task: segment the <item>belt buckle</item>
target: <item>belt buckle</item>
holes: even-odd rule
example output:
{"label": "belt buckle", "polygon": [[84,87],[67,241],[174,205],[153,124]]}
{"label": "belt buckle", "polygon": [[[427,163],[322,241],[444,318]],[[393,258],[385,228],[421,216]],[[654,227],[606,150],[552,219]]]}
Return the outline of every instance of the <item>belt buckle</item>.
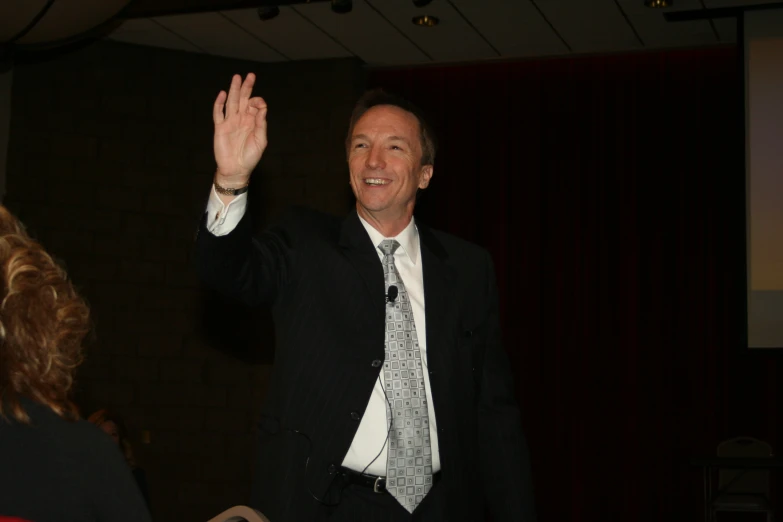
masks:
{"label": "belt buckle", "polygon": [[374,482],[373,489],[374,493],[381,493],[384,491],[383,489],[379,490],[379,484],[383,481],[385,487],[385,477],[377,476]]}

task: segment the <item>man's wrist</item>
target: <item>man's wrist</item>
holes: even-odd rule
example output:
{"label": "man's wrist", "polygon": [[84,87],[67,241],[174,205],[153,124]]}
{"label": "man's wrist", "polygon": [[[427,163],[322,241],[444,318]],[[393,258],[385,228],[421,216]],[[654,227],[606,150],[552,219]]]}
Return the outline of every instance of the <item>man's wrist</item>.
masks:
{"label": "man's wrist", "polygon": [[230,183],[223,181],[218,181],[218,176],[215,176],[213,182],[216,192],[222,195],[233,196],[237,196],[248,191],[249,182],[247,181],[236,183],[237,182]]}

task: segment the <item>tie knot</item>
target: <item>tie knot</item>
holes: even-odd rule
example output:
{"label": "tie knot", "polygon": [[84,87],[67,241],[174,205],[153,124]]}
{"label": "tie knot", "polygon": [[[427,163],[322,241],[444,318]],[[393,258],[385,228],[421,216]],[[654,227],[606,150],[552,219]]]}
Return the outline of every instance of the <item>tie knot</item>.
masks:
{"label": "tie knot", "polygon": [[387,239],[382,241],[378,247],[385,255],[393,255],[400,245],[399,242],[393,239]]}

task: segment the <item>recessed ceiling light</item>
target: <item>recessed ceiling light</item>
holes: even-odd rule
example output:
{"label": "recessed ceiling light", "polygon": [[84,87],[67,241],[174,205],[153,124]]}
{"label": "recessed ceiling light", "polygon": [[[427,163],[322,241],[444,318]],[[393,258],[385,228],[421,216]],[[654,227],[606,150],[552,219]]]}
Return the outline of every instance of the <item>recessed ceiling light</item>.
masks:
{"label": "recessed ceiling light", "polygon": [[434,26],[439,24],[439,20],[437,17],[426,15],[417,16],[412,18],[412,22],[416,25],[430,27]]}
{"label": "recessed ceiling light", "polygon": [[673,0],[645,0],[645,6],[652,8],[665,8],[669,7],[673,5]]}
{"label": "recessed ceiling light", "polygon": [[273,19],[278,16],[280,12],[279,7],[275,6],[269,7],[259,7],[257,11],[258,13],[259,19],[263,21],[267,21]]}
{"label": "recessed ceiling light", "polygon": [[332,11],[339,14],[344,14],[352,11],[352,0],[331,0],[331,7]]}

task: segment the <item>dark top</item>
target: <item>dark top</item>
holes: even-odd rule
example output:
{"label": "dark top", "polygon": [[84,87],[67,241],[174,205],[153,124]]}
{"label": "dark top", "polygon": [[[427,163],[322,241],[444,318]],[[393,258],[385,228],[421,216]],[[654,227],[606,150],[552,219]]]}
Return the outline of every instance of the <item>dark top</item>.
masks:
{"label": "dark top", "polygon": [[140,467],[135,467],[132,471],[134,478],[148,508],[151,512],[150,503],[147,480],[146,477],[146,473],[144,469]]}
{"label": "dark top", "polygon": [[22,404],[32,421],[27,425],[0,417],[0,516],[12,516],[35,522],[105,521],[149,522],[150,516],[147,507],[132,474],[116,444],[97,427],[85,421],[65,421],[47,407],[25,399]]}

